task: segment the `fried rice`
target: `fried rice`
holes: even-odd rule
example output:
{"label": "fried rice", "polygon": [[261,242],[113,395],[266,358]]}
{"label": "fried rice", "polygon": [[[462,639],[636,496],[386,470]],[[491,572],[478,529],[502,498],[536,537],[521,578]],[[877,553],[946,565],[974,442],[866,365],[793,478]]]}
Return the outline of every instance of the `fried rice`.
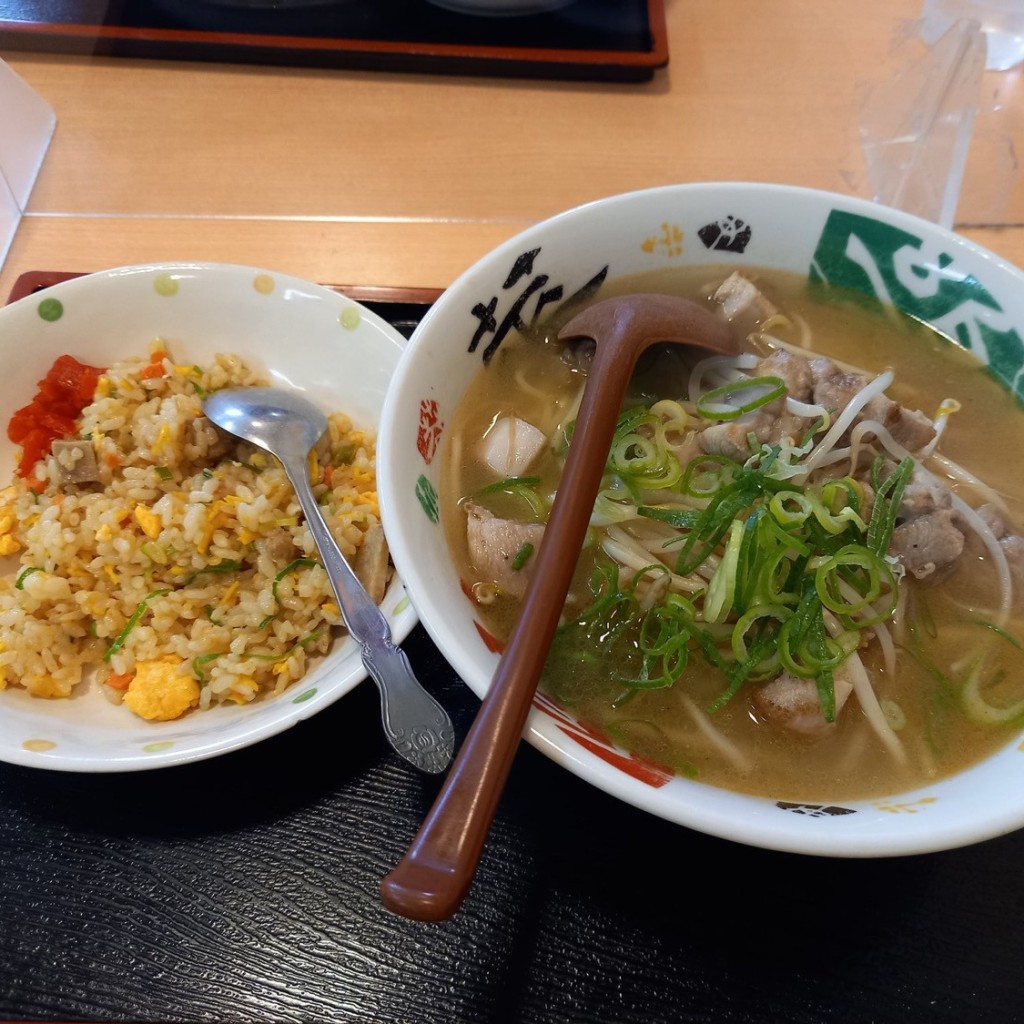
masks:
{"label": "fried rice", "polygon": [[[203,397],[224,387],[264,384],[235,355],[218,354],[209,366],[177,365],[161,342],[155,342],[149,359],[130,359],[107,368],[80,420],[76,444],[63,444],[0,493],[0,553],[19,564],[0,582],[0,688],[21,686],[37,697],[68,698],[85,677],[98,678],[105,694],[145,719],[165,720],[227,702],[246,704],[267,693],[279,693],[304,675],[312,659],[327,652],[341,625],[340,611],[288,479],[274,458],[223,433],[201,414]],[[310,457],[311,478],[323,514],[344,555],[352,560],[370,537],[381,537],[375,479],[373,434],[356,428],[343,412],[329,415],[329,431]],[[72,483],[82,457],[95,461],[95,481]]]}

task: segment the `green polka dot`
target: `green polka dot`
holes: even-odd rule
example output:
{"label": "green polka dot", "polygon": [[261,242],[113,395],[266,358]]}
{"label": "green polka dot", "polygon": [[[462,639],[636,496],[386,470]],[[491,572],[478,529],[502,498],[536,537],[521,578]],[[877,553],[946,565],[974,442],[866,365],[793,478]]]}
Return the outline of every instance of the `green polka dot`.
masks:
{"label": "green polka dot", "polygon": [[179,289],[179,282],[171,276],[166,274],[162,274],[155,278],[153,284],[155,290],[159,295],[167,297],[176,295]]}
{"label": "green polka dot", "polygon": [[410,606],[411,602],[407,594],[398,603],[395,607],[393,614],[397,615]]}
{"label": "green polka dot", "polygon": [[38,314],[44,321],[53,322],[59,320],[63,314],[64,310],[63,304],[58,300],[54,298],[46,298],[39,303],[38,310]]}
{"label": "green polka dot", "polygon": [[361,315],[359,309],[354,307],[348,307],[342,311],[339,317],[339,321],[342,327],[352,330],[358,327],[361,322]]}
{"label": "green polka dot", "polygon": [[292,702],[297,704],[306,702],[315,696],[317,692],[316,688],[312,688],[303,692],[295,697]]}
{"label": "green polka dot", "polygon": [[146,744],[142,747],[142,750],[147,753],[157,753],[172,748],[174,744],[173,741],[159,741]]}

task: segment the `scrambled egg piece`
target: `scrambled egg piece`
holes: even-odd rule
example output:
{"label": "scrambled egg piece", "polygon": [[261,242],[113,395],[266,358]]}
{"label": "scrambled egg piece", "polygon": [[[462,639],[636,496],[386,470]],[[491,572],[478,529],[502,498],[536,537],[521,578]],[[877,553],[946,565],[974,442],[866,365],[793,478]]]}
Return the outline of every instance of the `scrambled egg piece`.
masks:
{"label": "scrambled egg piece", "polygon": [[13,487],[7,487],[0,491],[0,555],[12,554],[21,549],[21,545],[12,535],[12,531],[15,525],[14,502],[17,490]]}
{"label": "scrambled egg piece", "polygon": [[162,530],[162,522],[159,515],[144,506],[140,504],[135,507],[133,514],[134,518],[143,531],[146,536],[151,539],[155,539],[159,537]]}
{"label": "scrambled egg piece", "polygon": [[193,676],[180,674],[178,670],[184,662],[171,654],[160,659],[138,663],[135,675],[124,694],[123,703],[134,713],[144,719],[154,721],[169,721],[179,717],[198,703],[201,688]]}
{"label": "scrambled egg piece", "polygon": [[[49,698],[65,698],[70,696],[73,688],[73,682],[68,680],[57,680],[48,675],[33,675],[22,679],[22,684],[34,697]],[[6,672],[5,674],[5,686],[6,684]]]}

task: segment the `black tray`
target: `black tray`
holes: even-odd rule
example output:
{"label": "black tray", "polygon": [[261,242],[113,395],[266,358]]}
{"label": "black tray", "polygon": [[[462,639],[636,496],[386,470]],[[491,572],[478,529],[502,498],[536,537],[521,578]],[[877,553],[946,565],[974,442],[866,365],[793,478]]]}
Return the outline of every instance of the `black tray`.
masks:
{"label": "black tray", "polygon": [[[333,1022],[337,1024],[891,1024],[1013,1024],[1024,1019],[1020,951],[1024,944],[1024,831],[945,854],[878,860],[807,858],[744,847],[702,835],[643,813],[591,787],[525,744],[518,753],[473,886],[460,911],[448,922],[428,926],[393,916],[379,902],[378,885],[409,844],[441,785],[395,756],[381,736],[377,691],[365,683],[313,718],[250,748],[179,768],[113,775],[76,775],[0,764],[0,1020],[243,1022]],[[417,674],[451,714],[461,744],[479,703],[418,626],[403,643]],[[437,293],[339,286],[408,333]],[[40,273],[19,278],[13,298],[72,275]]]}
{"label": "black tray", "polygon": [[345,68],[627,81],[645,81],[669,61],[663,0],[574,0],[566,6],[546,13],[519,16],[487,17],[454,13],[422,0],[0,0],[0,49],[49,50],[107,55]]}

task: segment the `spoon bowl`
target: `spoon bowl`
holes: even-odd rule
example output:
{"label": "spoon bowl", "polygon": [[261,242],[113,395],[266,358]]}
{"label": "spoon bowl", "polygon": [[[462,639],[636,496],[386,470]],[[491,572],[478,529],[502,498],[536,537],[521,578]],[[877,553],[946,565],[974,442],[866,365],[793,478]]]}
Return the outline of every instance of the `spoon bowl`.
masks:
{"label": "spoon bowl", "polygon": [[295,449],[303,459],[326,432],[328,424],[327,416],[313,403],[299,394],[282,389],[254,388],[226,389],[209,396],[204,403],[204,412],[218,426],[276,456],[278,451]]}
{"label": "spoon bowl", "polygon": [[454,729],[448,714],[418,683],[403,652],[393,644],[387,620],[367,593],[346,560],[326,524],[312,490],[308,475],[308,455],[327,429],[327,417],[313,404],[299,394],[281,389],[249,387],[218,390],[204,401],[204,413],[219,427],[277,457],[293,487],[326,570],[350,635],[361,647],[362,661],[380,690],[384,731],[394,750],[418,768],[429,773],[442,772],[450,762],[454,746]]}

